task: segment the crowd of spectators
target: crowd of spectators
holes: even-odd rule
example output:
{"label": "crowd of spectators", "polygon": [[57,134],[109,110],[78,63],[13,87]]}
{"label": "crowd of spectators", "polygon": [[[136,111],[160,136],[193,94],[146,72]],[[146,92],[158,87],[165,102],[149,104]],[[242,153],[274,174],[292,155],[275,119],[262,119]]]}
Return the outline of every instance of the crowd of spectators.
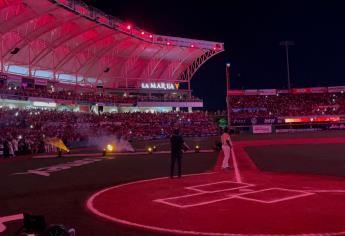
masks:
{"label": "crowd of spectators", "polygon": [[184,136],[204,136],[215,135],[219,132],[217,126],[209,115],[205,112],[183,113],[184,112],[158,113],[103,113],[99,114],[49,110],[21,109],[0,108],[0,143],[8,142],[11,145],[14,153],[37,153],[50,151],[51,147],[45,143],[46,139],[56,137],[62,139],[67,145],[80,142],[86,142],[92,138],[104,136],[111,136],[124,137],[130,140],[138,140],[161,139],[169,137],[175,127],[180,128]]}
{"label": "crowd of spectators", "polygon": [[345,93],[324,93],[322,94],[283,94],[266,96],[262,95],[254,96],[231,96],[230,98],[231,114],[232,118],[242,118],[265,117],[275,117],[298,116],[332,115],[345,115]]}
{"label": "crowd of spectators", "polygon": [[102,103],[115,104],[135,104],[137,99],[130,97],[122,96],[111,94],[107,94],[99,92],[91,91],[77,91],[74,89],[57,89],[53,87],[46,87],[26,88],[18,86],[10,86],[4,85],[0,87],[0,96],[8,95],[17,96],[18,100],[22,100],[29,97],[35,97],[52,99],[56,99],[72,101],[79,102]]}
{"label": "crowd of spectators", "polygon": [[34,88],[25,88],[21,86],[8,85],[2,84],[4,85],[0,85],[0,97],[6,98],[6,96],[10,95],[12,99],[20,100],[24,100],[30,97],[65,100],[76,102],[98,103],[102,103],[110,105],[124,104],[128,104],[135,105],[139,101],[144,102],[144,101],[167,102],[180,102],[178,101],[200,102],[201,100],[195,97],[190,98],[186,95],[182,96],[171,96],[168,94],[162,97],[146,96],[126,96],[113,94],[105,91],[85,90],[77,89],[76,91],[75,87],[64,88],[60,88],[51,86],[37,86]]}

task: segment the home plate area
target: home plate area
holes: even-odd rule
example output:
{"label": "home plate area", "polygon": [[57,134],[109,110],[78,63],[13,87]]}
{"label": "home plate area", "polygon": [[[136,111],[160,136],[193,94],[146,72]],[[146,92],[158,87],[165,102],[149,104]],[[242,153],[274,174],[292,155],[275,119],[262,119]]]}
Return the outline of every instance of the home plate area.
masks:
{"label": "home plate area", "polygon": [[262,189],[255,187],[255,185],[234,182],[228,181],[219,182],[208,184],[189,187],[185,188],[194,190],[199,193],[186,195],[163,199],[158,199],[154,201],[162,203],[172,206],[183,208],[199,206],[232,199],[239,199],[269,204],[278,202],[291,200],[296,198],[308,196],[314,194],[314,193],[302,191],[298,191],[289,189],[275,188],[268,188]]}
{"label": "home plate area", "polygon": [[300,175],[262,173],[250,171],[241,173],[246,183],[235,182],[232,172],[215,172],[186,176],[180,179],[174,179],[164,178],[140,181],[113,187],[103,190],[93,195],[87,202],[87,207],[95,214],[111,221],[142,229],[174,234],[211,235],[311,235],[319,236],[326,235],[345,235],[345,184],[342,178]]}

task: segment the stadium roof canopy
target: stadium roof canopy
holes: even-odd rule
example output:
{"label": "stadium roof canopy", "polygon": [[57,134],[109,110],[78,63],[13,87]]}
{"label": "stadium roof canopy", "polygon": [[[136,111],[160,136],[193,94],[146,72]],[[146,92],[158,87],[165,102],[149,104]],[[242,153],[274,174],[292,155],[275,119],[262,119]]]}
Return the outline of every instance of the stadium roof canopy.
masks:
{"label": "stadium roof canopy", "polygon": [[77,83],[81,85],[101,85],[112,88],[135,87],[142,81],[153,82],[189,82],[196,71],[208,59],[224,50],[223,43],[164,36],[150,33],[106,14],[79,1],[71,0],[0,0],[0,29],[1,51],[1,71],[10,74],[19,74],[31,77],[43,78],[64,83]]}

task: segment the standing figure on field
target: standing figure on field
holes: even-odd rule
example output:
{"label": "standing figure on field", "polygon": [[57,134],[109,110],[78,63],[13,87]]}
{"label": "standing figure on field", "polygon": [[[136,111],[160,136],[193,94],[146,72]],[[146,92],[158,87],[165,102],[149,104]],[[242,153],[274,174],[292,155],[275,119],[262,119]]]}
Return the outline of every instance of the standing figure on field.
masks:
{"label": "standing figure on field", "polygon": [[182,167],[181,162],[183,150],[187,150],[190,149],[188,145],[185,142],[182,136],[179,131],[179,129],[175,129],[173,132],[173,134],[170,139],[171,147],[171,159],[170,178],[173,178],[174,176],[175,163],[177,162],[178,170],[178,177],[181,178],[182,171]]}
{"label": "standing figure on field", "polygon": [[225,170],[229,169],[229,160],[231,155],[232,143],[230,137],[229,131],[227,127],[223,129],[225,130],[224,131],[221,137],[222,148],[224,156],[224,158],[222,164],[222,169]]}

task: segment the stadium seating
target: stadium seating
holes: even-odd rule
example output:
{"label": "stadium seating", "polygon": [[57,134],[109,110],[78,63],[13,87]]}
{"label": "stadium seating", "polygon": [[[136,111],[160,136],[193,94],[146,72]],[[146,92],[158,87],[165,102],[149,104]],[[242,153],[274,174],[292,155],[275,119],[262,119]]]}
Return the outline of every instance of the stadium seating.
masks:
{"label": "stadium seating", "polygon": [[232,118],[242,118],[265,117],[275,117],[298,116],[328,115],[345,115],[345,93],[322,93],[320,94],[291,94],[265,95],[254,95],[250,96],[246,95],[240,96],[230,96],[231,114]]}
{"label": "stadium seating", "polygon": [[13,149],[20,153],[37,153],[46,151],[52,149],[45,146],[44,140],[48,138],[56,137],[60,138],[68,144],[75,142],[86,141],[93,137],[97,137],[113,135],[124,137],[133,140],[145,140],[166,138],[170,136],[174,127],[179,127],[184,136],[206,136],[219,134],[217,126],[207,112],[181,113],[104,113],[100,114],[90,113],[80,113],[63,111],[24,109],[20,109],[0,108],[0,129],[1,137],[0,144],[6,139],[11,144]]}

